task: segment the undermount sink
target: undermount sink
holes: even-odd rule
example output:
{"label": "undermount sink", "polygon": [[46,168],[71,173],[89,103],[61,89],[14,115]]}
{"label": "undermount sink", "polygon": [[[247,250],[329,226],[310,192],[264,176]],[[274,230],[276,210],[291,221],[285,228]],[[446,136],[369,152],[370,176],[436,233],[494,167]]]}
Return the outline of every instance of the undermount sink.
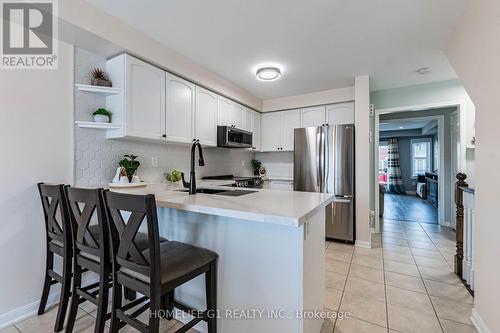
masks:
{"label": "undermount sink", "polygon": [[[257,191],[241,190],[232,190],[218,189],[202,188],[198,188],[196,193],[207,194],[213,194],[229,196],[240,196],[253,193]],[[180,190],[178,191],[185,192],[189,192],[187,189],[185,190]]]}

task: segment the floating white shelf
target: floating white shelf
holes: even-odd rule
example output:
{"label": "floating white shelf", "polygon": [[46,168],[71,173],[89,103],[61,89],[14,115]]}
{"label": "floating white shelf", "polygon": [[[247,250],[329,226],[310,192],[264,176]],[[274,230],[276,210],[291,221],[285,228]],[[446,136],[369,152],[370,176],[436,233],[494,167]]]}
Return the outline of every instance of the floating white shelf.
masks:
{"label": "floating white shelf", "polygon": [[76,123],[78,127],[83,128],[103,129],[119,129],[121,126],[119,124],[107,123],[89,122],[79,121],[75,121],[75,125]]}
{"label": "floating white shelf", "polygon": [[76,87],[81,91],[100,94],[105,95],[112,95],[121,93],[121,89],[120,88],[106,87],[89,85],[79,84],[75,84]]}
{"label": "floating white shelf", "polygon": [[475,149],[476,147],[476,145],[474,144],[469,144],[465,147],[468,149]]}

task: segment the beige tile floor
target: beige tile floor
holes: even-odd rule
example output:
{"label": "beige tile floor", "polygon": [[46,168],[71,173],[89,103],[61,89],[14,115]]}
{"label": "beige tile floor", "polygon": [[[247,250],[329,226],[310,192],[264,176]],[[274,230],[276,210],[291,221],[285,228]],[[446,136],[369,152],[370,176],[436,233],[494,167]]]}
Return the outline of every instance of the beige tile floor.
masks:
{"label": "beige tile floor", "polygon": [[[31,317],[4,330],[0,331],[0,333],[40,333],[53,332],[53,329],[57,312],[57,306],[54,306],[48,309],[44,315]],[[77,320],[72,333],[93,333],[95,324],[96,308],[95,306],[87,302],[86,302],[81,305],[77,316]],[[161,320],[160,325],[160,333],[172,333],[179,329],[182,325],[181,323],[175,320],[168,321],[166,320]],[[121,333],[133,333],[139,331],[127,326],[119,331]],[[148,315],[147,313],[143,313],[140,318],[143,321],[147,320]],[[105,333],[109,333],[109,321],[107,321],[106,326]],[[189,333],[194,333],[198,331],[192,330],[186,331]]]}
{"label": "beige tile floor", "polygon": [[468,333],[477,332],[470,321],[473,299],[453,271],[453,257],[455,249],[455,234],[451,229],[429,224],[388,220],[384,220],[382,235],[373,235],[373,249],[356,248],[342,243],[326,242],[326,268],[327,290],[325,307],[330,310],[350,313],[350,318],[338,319],[323,327],[322,333],[348,333],[381,332],[423,333],[442,332],[447,333],[464,332]]}
{"label": "beige tile floor", "polygon": [[[469,333],[476,332],[470,321],[473,299],[452,271],[454,250],[454,232],[448,228],[442,228],[436,225],[384,220],[382,235],[373,235],[373,249],[357,248],[342,243],[326,242],[326,263],[325,263],[327,286],[325,307],[330,311],[350,312],[351,317],[332,321],[324,325],[322,333],[375,333],[379,332],[426,333],[438,332],[445,333]],[[54,306],[41,316],[35,316],[1,331],[0,333],[29,333],[52,332],[57,310]],[[95,322],[95,306],[85,303],[81,306],[73,333],[92,333]],[[182,326],[179,322],[166,320],[161,322],[161,333],[173,333]],[[120,331],[127,333],[135,332],[130,327]]]}

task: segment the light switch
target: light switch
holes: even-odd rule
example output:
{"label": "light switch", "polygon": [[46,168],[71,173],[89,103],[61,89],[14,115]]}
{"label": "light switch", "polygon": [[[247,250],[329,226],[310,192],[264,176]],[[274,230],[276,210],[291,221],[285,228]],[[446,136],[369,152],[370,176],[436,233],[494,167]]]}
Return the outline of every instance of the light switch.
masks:
{"label": "light switch", "polygon": [[158,168],[158,157],[152,157],[152,167],[154,168]]}

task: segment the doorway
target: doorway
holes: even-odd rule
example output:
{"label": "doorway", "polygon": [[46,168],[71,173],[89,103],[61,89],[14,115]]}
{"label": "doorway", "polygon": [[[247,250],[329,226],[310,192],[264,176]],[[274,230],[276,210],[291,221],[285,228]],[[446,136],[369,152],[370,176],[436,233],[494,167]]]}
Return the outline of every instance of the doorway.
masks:
{"label": "doorway", "polygon": [[433,158],[439,154],[443,140],[439,140],[439,130],[444,119],[442,115],[423,117],[406,117],[409,113],[401,117],[401,112],[380,116],[379,127],[378,157],[379,161],[378,180],[380,200],[380,208],[379,215],[386,219],[412,222],[438,224],[439,218],[438,210],[439,204],[439,158]]}
{"label": "doorway", "polygon": [[[453,226],[454,206],[454,183],[453,179],[460,166],[460,103],[415,107],[404,107],[376,110],[374,116],[374,173],[373,178],[376,190],[374,203],[375,219],[374,233],[380,232],[380,217],[402,220],[415,221],[422,223],[438,223],[443,226]],[[405,142],[404,161],[400,161],[400,165],[405,171],[400,176],[402,185],[400,191],[387,190],[390,176],[387,169],[389,162],[387,158],[389,152],[388,139],[399,139],[400,140]],[[452,121],[456,127],[452,130]],[[451,161],[456,161],[453,167]]]}

